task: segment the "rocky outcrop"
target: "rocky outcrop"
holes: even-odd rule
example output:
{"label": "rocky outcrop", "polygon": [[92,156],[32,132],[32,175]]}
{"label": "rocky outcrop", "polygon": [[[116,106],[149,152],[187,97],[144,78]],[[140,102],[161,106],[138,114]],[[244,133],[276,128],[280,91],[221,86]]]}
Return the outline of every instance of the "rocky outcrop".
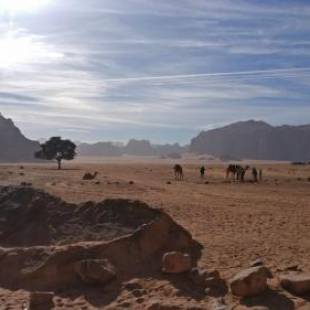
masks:
{"label": "rocky outcrop", "polygon": [[156,144],[151,144],[148,140],[144,140],[130,139],[126,145],[118,143],[110,142],[100,142],[92,144],[86,143],[79,143],[77,151],[78,155],[85,156],[109,156],[113,157],[117,156],[121,156],[125,154],[139,156],[165,156],[171,158],[180,158],[182,153],[186,152],[188,148],[187,146],[181,146],[177,143],[173,144],[166,144],[162,145]]}
{"label": "rocky outcrop", "polygon": [[310,126],[284,126],[274,127],[264,122],[249,120],[251,121],[239,122],[224,127],[202,132],[196,137],[191,140],[190,151],[199,154],[210,154],[221,158],[238,159],[279,160],[298,161],[308,161],[310,158],[310,146],[309,142],[310,136]]}
{"label": "rocky outcrop", "polygon": [[128,143],[124,149],[124,152],[129,155],[140,155],[145,156],[156,155],[156,153],[155,151],[148,140],[140,140],[130,139]]}
{"label": "rocky outcrop", "polygon": [[3,117],[0,112],[0,161],[5,162],[35,161],[34,156],[34,152],[39,150],[40,146],[38,142],[27,139],[15,125],[11,119],[7,119]]}
{"label": "rocky outcrop", "polygon": [[78,147],[77,153],[82,156],[119,156],[123,155],[123,146],[115,145],[114,143],[110,142],[100,142],[92,144],[84,143],[79,144]]}
{"label": "rocky outcrop", "polygon": [[[164,253],[171,251],[177,251],[191,254],[192,261],[195,265],[201,253],[201,246],[193,240],[189,232],[173,221],[171,217],[160,210],[151,208],[144,203],[125,200],[108,200],[101,203],[67,204],[60,199],[33,188],[7,187],[0,189],[0,213],[2,220],[0,224],[0,258],[1,269],[0,278],[0,286],[14,289],[51,290],[97,283],[107,283],[114,278],[121,282],[143,274],[160,274],[161,260]],[[68,235],[75,236],[71,241]]]}

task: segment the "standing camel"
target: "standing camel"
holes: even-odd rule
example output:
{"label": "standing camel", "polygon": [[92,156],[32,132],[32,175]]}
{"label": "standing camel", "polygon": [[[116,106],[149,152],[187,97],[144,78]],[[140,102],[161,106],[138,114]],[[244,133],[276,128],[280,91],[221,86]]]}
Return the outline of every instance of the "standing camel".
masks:
{"label": "standing camel", "polygon": [[237,174],[237,180],[241,181],[239,182],[244,182],[245,175],[246,171],[250,168],[248,165],[244,167],[240,166],[238,169]]}
{"label": "standing camel", "polygon": [[177,180],[183,180],[184,175],[183,174],[183,169],[181,165],[180,164],[176,164],[174,167],[174,172],[176,181]]}
{"label": "standing camel", "polygon": [[241,165],[235,164],[229,164],[229,165],[226,170],[226,179],[228,179],[230,175],[232,175],[232,179],[235,180],[243,182],[244,180],[245,175],[246,171],[251,167],[247,166],[243,167]]}
{"label": "standing camel", "polygon": [[229,164],[229,165],[226,169],[226,179],[228,179],[230,175],[232,175],[232,179],[235,180],[237,175],[238,170],[242,166],[234,164]]}

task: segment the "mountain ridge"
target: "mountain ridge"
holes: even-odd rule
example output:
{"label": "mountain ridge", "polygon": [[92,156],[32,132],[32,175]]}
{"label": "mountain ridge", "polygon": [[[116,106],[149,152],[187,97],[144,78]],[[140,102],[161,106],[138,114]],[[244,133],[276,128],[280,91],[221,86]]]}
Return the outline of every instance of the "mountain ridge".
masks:
{"label": "mountain ridge", "polygon": [[39,143],[26,138],[22,133],[19,128],[15,126],[14,122],[9,118],[5,118],[0,112],[0,162],[15,162],[30,161],[34,161],[34,152],[38,150],[40,147]]}
{"label": "mountain ridge", "polygon": [[310,160],[310,124],[298,125],[291,125],[273,126],[263,121],[250,120],[233,123],[219,128],[201,132],[191,140],[190,147],[190,151],[194,153],[202,154],[206,153],[214,156],[221,157],[244,158],[249,159],[272,160],[287,160],[289,161]]}

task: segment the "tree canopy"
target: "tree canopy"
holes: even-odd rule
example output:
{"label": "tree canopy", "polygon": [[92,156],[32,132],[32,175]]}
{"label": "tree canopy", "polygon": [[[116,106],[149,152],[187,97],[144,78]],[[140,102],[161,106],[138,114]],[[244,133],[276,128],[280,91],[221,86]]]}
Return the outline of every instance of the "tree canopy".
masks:
{"label": "tree canopy", "polygon": [[61,161],[64,160],[71,160],[75,158],[76,152],[75,153],[76,146],[72,141],[68,140],[64,140],[60,137],[51,137],[49,140],[44,143],[40,144],[41,149],[34,154],[35,158],[49,160],[56,160],[58,164],[58,169],[61,169]]}

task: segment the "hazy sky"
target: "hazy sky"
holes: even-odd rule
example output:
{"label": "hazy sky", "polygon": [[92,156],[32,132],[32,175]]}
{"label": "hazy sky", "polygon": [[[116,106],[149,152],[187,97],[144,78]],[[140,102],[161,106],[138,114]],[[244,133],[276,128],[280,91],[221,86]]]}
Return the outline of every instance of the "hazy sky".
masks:
{"label": "hazy sky", "polygon": [[154,142],[177,142],[186,143],[201,130],[251,118],[264,120],[273,124],[291,124],[310,123],[310,1],[286,0],[114,0],[0,0],[0,110],[6,117],[11,117],[28,137],[37,138],[55,135],[86,141],[105,140],[126,140],[132,137],[150,139]]}

